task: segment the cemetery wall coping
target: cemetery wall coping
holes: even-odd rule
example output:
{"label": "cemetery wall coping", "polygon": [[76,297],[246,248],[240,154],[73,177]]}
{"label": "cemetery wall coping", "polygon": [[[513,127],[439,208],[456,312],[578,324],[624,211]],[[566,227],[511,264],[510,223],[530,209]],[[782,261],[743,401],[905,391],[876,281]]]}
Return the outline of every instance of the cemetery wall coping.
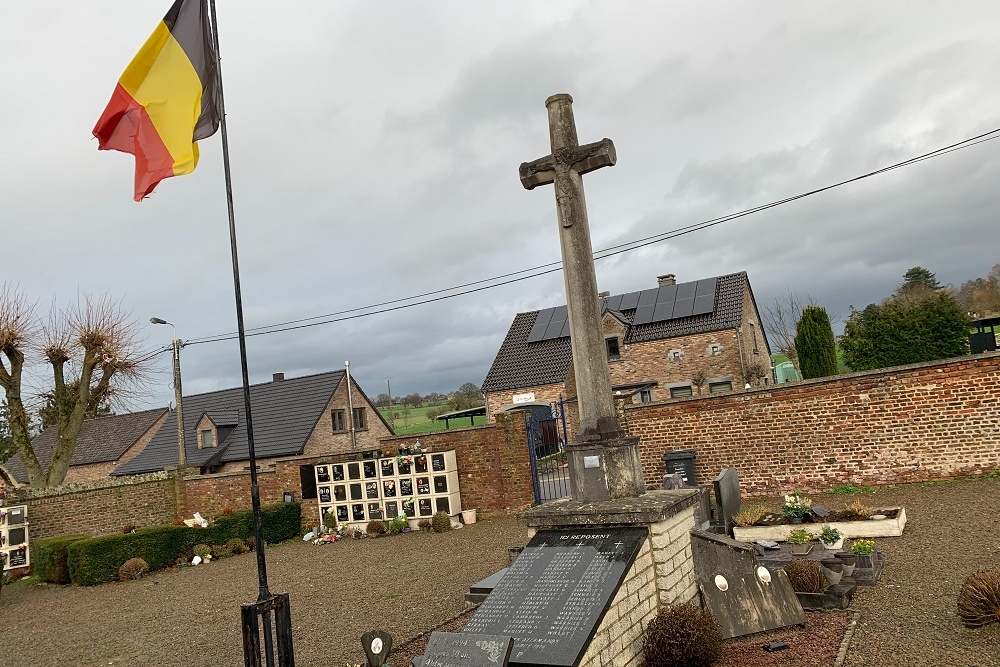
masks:
{"label": "cemetery wall coping", "polygon": [[164,470],[151,473],[118,477],[112,477],[60,485],[55,487],[35,488],[24,486],[17,488],[15,492],[18,498],[25,500],[58,496],[74,493],[92,491],[125,486],[129,486],[168,479],[169,475]]}
{"label": "cemetery wall coping", "polygon": [[698,503],[698,490],[692,489],[650,491],[641,496],[600,502],[584,503],[567,498],[551,501],[522,512],[519,516],[519,522],[531,528],[558,526],[596,526],[654,524],[665,520]]}

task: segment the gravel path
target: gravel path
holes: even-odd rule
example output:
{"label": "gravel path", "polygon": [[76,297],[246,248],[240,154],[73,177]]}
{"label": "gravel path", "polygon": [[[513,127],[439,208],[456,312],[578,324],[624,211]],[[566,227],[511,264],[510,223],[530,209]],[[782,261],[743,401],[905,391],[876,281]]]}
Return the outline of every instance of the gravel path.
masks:
{"label": "gravel path", "polygon": [[[364,630],[387,629],[398,643],[456,617],[465,609],[463,595],[469,586],[507,564],[507,548],[525,543],[526,532],[512,517],[481,522],[446,534],[415,533],[372,540],[348,541],[320,547],[298,541],[275,546],[266,552],[271,589],[291,595],[296,663],[301,667],[364,662],[359,639]],[[5,587],[0,602],[0,667],[45,667],[70,662],[76,666],[151,665],[162,667],[241,665],[239,605],[256,599],[257,581],[255,557],[249,554],[194,568],[160,572],[138,581],[89,588],[46,585]],[[955,613],[955,597],[964,578],[982,567],[1000,568],[1000,543],[993,532],[1000,509],[1000,480],[973,480],[930,485],[917,484],[860,496],[870,507],[905,505],[909,520],[903,537],[877,540],[888,559],[878,587],[860,587],[853,604],[861,614],[844,667],[903,665],[1000,666],[1000,624],[976,631],[963,628]],[[823,645],[823,656],[836,655],[843,633],[844,615],[818,615],[805,629],[788,631],[779,637],[792,644]],[[785,662],[793,651],[770,655],[758,649],[766,638],[754,636],[727,653],[726,666],[833,664],[829,662]],[[816,496],[813,501],[835,509],[857,496]],[[407,667],[408,661],[393,660],[394,667]]]}

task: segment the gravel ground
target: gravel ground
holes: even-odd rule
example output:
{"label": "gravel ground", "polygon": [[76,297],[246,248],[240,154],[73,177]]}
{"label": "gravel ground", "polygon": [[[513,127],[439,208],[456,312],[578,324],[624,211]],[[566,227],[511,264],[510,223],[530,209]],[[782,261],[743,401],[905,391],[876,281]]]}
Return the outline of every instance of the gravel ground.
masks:
{"label": "gravel ground", "polygon": [[[359,639],[366,629],[387,629],[399,643],[434,628],[453,629],[461,626],[467,587],[507,564],[507,548],[525,543],[525,531],[511,517],[481,522],[446,534],[416,533],[374,540],[347,541],[320,547],[297,541],[271,547],[266,554],[271,590],[290,593],[296,662],[301,667],[364,662]],[[93,587],[18,585],[4,588],[0,605],[0,667],[45,667],[70,662],[79,667],[116,664],[172,666],[241,664],[239,605],[256,599],[257,581],[255,557],[249,554],[194,568],[156,573],[139,581]],[[853,607],[862,613],[844,667],[868,665],[925,665],[1000,666],[1000,624],[979,630],[965,630],[955,614],[955,598],[965,576],[985,567],[1000,568],[1000,545],[993,531],[1000,508],[1000,480],[974,480],[927,485],[919,484],[860,496],[870,507],[904,505],[909,519],[904,536],[877,540],[888,559],[878,586],[858,588]],[[753,665],[833,665],[849,614],[810,614],[806,629],[785,630],[730,643],[724,665],[731,667]],[[762,652],[761,643],[786,640],[793,648],[773,655]],[[816,496],[814,502],[836,509],[854,496]],[[395,667],[409,665],[402,653],[391,658]],[[794,657],[805,645],[808,657]]]}

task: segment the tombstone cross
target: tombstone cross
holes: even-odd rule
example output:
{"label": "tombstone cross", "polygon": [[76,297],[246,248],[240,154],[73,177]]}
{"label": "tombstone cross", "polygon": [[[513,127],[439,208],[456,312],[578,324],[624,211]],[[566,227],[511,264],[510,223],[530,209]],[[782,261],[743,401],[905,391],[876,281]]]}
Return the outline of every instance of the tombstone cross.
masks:
{"label": "tombstone cross", "polygon": [[576,383],[579,417],[578,442],[567,445],[571,494],[574,501],[589,502],[636,497],[645,492],[639,455],[638,438],[626,437],[615,413],[605,344],[601,323],[601,306],[598,294],[582,175],[616,163],[615,147],[609,139],[581,146],[578,141],[570,94],[557,94],[546,99],[552,152],[547,156],[519,165],[520,180],[527,190],[552,183],[555,190],[573,362]]}
{"label": "tombstone cross", "polygon": [[581,441],[593,440],[613,434],[622,434],[614,411],[605,344],[600,326],[601,315],[582,177],[585,173],[616,164],[616,153],[612,141],[606,138],[591,144],[579,146],[570,94],[556,94],[546,99],[552,154],[520,165],[519,174],[523,185],[528,191],[540,185],[554,183],[558,216],[572,351],[578,398]]}

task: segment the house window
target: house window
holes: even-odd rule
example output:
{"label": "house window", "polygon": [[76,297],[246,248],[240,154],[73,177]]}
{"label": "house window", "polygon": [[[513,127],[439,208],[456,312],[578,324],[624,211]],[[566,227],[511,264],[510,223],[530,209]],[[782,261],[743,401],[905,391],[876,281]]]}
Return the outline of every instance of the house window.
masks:
{"label": "house window", "polygon": [[647,403],[653,401],[653,395],[651,389],[645,389],[639,391],[638,396],[640,403]]}
{"label": "house window", "polygon": [[367,426],[366,409],[362,407],[353,409],[353,425],[355,430],[366,430]]}
{"label": "house window", "polygon": [[709,390],[710,394],[719,393],[728,391],[732,391],[732,381],[727,381],[709,382]]}
{"label": "house window", "polygon": [[620,355],[619,340],[617,336],[613,336],[605,339],[607,352],[607,357],[609,361],[620,359]]}
{"label": "house window", "polygon": [[709,346],[709,354],[712,356],[719,356],[722,352],[722,346],[718,344],[714,343]]}
{"label": "house window", "polygon": [[208,429],[200,431],[199,436],[199,447],[210,447],[214,446],[214,442],[213,433],[211,429]]}
{"label": "house window", "polygon": [[331,410],[332,431],[335,433],[341,433],[346,431],[346,412],[342,409]]}
{"label": "house window", "polygon": [[668,358],[672,361],[680,361],[683,355],[683,351],[678,349],[674,350],[670,350],[668,354]]}
{"label": "house window", "polygon": [[670,392],[671,398],[677,398],[692,397],[692,388],[690,384],[686,385],[675,386],[670,388]]}

